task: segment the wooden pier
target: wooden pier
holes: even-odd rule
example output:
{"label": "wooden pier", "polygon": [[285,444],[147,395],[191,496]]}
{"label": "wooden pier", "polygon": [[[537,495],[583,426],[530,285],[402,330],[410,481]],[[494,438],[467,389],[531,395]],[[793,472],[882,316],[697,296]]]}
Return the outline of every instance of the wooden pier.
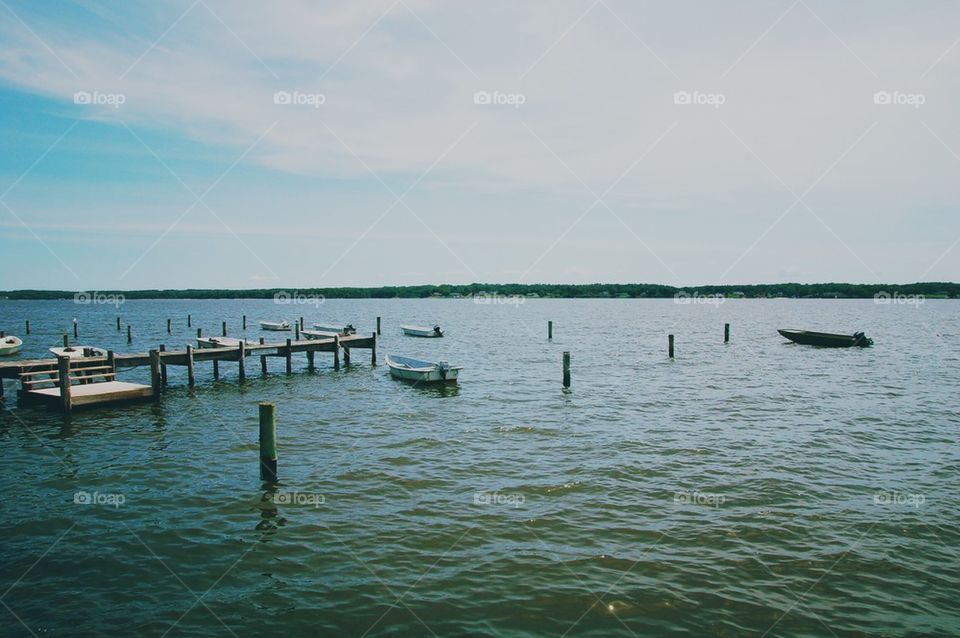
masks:
{"label": "wooden pier", "polygon": [[[34,401],[56,405],[68,414],[75,407],[151,398],[159,400],[167,380],[167,365],[187,367],[188,385],[193,388],[196,382],[195,365],[210,360],[217,375],[220,361],[237,361],[240,381],[246,378],[246,357],[256,356],[260,358],[262,375],[267,373],[267,357],[284,358],[286,374],[292,373],[292,358],[297,353],[306,353],[309,370],[314,369],[315,352],[333,352],[335,369],[340,369],[340,352],[342,348],[344,362],[349,365],[351,349],[371,349],[371,363],[376,365],[376,335],[343,335],[325,339],[297,340],[269,343],[241,343],[235,347],[194,348],[188,345],[184,350],[167,350],[164,346],[146,353],[108,353],[106,357],[87,357],[72,359],[64,357],[0,362],[0,401],[3,397],[3,379],[20,380],[19,399],[26,403]],[[150,366],[151,385],[143,385],[116,381],[117,369]]]}

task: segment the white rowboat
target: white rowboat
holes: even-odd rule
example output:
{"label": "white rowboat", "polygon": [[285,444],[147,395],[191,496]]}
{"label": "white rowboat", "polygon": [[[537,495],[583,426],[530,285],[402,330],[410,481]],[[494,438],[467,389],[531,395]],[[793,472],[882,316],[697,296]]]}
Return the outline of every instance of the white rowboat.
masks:
{"label": "white rowboat", "polygon": [[49,348],[49,351],[57,357],[67,357],[73,359],[92,357],[107,357],[107,351],[100,348],[77,345],[79,346],[55,347]]}
{"label": "white rowboat", "polygon": [[407,325],[401,325],[401,329],[405,335],[419,337],[444,337],[443,332],[438,324],[430,327]]}
{"label": "white rowboat", "polygon": [[20,351],[22,344],[22,340],[14,336],[6,336],[0,340],[0,356],[4,356],[16,354]]}
{"label": "white rowboat", "polygon": [[352,334],[356,334],[356,330],[351,323],[341,327],[337,326],[333,326],[326,324],[313,324],[313,328],[317,331],[335,334],[345,335]]}
{"label": "white rowboat", "polygon": [[278,331],[290,331],[291,329],[290,323],[286,321],[276,322],[260,321],[259,323],[261,330]]}
{"label": "white rowboat", "polygon": [[197,338],[198,348],[237,347],[243,342],[246,346],[246,343],[240,339],[225,337],[214,337],[202,338]]}
{"label": "white rowboat", "polygon": [[309,340],[328,339],[332,339],[338,336],[344,336],[339,333],[330,331],[308,330],[302,330],[300,334]]}
{"label": "white rowboat", "polygon": [[420,382],[457,382],[457,378],[462,366],[451,366],[445,362],[432,362],[414,359],[400,356],[386,355],[385,359],[390,369],[391,375],[395,378]]}

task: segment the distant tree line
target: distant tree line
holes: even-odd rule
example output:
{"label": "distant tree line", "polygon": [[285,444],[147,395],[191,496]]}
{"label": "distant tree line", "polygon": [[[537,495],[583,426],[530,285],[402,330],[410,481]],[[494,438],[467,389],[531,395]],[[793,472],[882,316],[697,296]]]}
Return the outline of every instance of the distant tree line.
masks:
{"label": "distant tree line", "polygon": [[[368,287],[233,289],[135,290],[96,290],[100,294],[122,295],[127,299],[190,299],[273,298],[279,295],[316,295],[328,298],[364,298],[379,299],[396,298],[467,297],[481,294],[509,296],[516,295],[550,298],[671,298],[679,293],[691,295],[721,295],[727,297],[762,298],[780,297],[799,298],[872,298],[878,295],[921,295],[927,298],[960,298],[960,284],[948,282],[924,282],[909,284],[867,284],[833,283],[803,284],[795,283],[740,285],[711,285],[680,287],[652,284],[494,284],[396,286]],[[0,298],[25,300],[73,299],[79,291],[13,290],[0,293]]]}

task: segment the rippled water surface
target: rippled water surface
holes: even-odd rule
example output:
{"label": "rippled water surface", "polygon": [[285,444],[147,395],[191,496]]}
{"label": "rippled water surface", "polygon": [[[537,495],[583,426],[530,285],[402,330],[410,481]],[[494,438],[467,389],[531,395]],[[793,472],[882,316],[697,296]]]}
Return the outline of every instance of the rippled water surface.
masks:
{"label": "rippled water surface", "polygon": [[[172,368],[163,402],[78,411],[68,424],[55,412],[17,407],[14,382],[6,381],[7,409],[0,413],[0,632],[3,636],[182,635],[378,636],[585,635],[793,636],[956,635],[960,632],[960,504],[958,496],[958,383],[960,379],[960,302],[927,300],[923,305],[875,305],[872,300],[732,300],[717,306],[659,300],[530,300],[518,305],[452,300],[331,300],[317,307],[246,301],[129,301],[121,307],[54,302],[0,301],[0,329],[23,336],[23,320],[32,320],[23,356],[43,356],[78,317],[82,344],[131,351],[189,343],[197,327],[216,335],[223,319],[237,337],[243,313],[249,316],[248,338],[277,336],[254,328],[259,319],[351,322],[366,333],[383,317],[378,366],[371,366],[368,351],[355,351],[351,366],[334,372],[331,354],[319,355],[314,373],[300,354],[289,377],[275,358],[265,379],[251,358],[245,383],[238,383],[235,363],[223,363],[216,383],[209,363],[198,364],[198,386],[190,391],[183,368]],[[382,360],[387,352],[464,364],[459,387],[423,388],[392,380]],[[277,402],[281,484],[266,486],[258,477],[257,402]],[[877,344],[871,349],[829,350],[787,344],[775,331],[779,326],[868,334]],[[444,340],[413,339],[399,334],[399,322],[435,322],[448,331]],[[561,388],[561,352],[572,352],[572,389]],[[114,326],[117,313],[134,328],[132,345]],[[148,369],[122,371],[120,379],[149,383]],[[96,493],[100,504],[75,504],[76,492]],[[676,334],[676,359],[666,357],[667,333]],[[732,342],[723,344],[723,322],[732,323]],[[546,320],[554,320],[554,339],[547,341]]]}

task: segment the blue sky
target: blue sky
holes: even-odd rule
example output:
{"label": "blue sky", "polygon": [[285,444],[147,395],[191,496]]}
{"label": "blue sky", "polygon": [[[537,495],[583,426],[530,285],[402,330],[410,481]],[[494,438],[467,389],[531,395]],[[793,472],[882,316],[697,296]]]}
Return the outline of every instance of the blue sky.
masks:
{"label": "blue sky", "polygon": [[960,6],[941,2],[709,2],[667,3],[597,0],[535,3],[398,0],[359,2],[33,2],[2,0],[0,4],[0,288],[62,289],[319,286],[486,282],[653,282],[679,285],[711,283],[956,280],[960,264],[958,72],[960,68]]}

